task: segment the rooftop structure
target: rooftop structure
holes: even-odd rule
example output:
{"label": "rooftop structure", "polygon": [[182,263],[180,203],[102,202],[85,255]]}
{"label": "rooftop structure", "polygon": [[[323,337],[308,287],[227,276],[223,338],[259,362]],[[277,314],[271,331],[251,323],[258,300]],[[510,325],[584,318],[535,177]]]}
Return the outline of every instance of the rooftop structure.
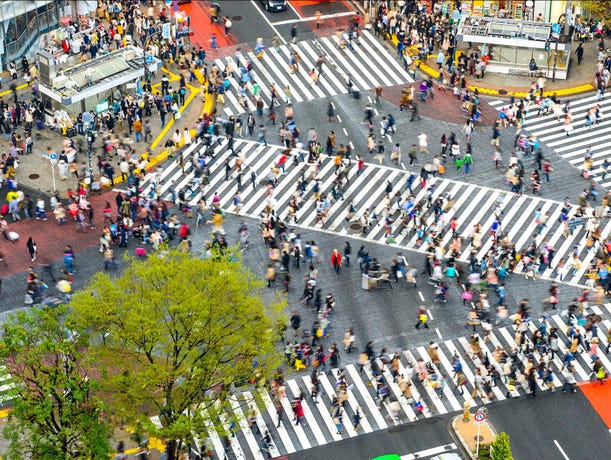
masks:
{"label": "rooftop structure", "polygon": [[[61,71],[54,75],[51,71],[48,79],[40,78],[39,92],[62,105],[68,106],[106,92],[118,86],[135,81],[145,75],[144,53],[142,49],[134,46],[128,46]],[[38,58],[41,68],[41,77],[45,67],[52,67],[54,55],[46,51],[39,51]],[[147,63],[148,71],[153,72],[159,68],[161,61],[147,54]]]}

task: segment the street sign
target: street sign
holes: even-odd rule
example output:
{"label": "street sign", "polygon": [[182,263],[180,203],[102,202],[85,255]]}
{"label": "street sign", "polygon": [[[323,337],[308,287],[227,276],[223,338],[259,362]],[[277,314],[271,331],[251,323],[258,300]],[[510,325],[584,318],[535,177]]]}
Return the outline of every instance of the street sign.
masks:
{"label": "street sign", "polygon": [[99,114],[109,110],[109,104],[108,100],[96,104],[96,114]]}
{"label": "street sign", "polygon": [[145,57],[145,62],[148,66],[149,65],[153,63],[153,56],[149,54],[148,53]]}
{"label": "street sign", "polygon": [[162,37],[165,39],[170,39],[170,23],[168,22],[164,23],[163,22],[162,31]]}
{"label": "street sign", "polygon": [[557,23],[553,23],[552,26],[552,32],[556,34],[560,34],[561,32],[561,25]]}
{"label": "street sign", "polygon": [[482,411],[478,410],[474,415],[473,417],[475,423],[479,423],[480,424],[485,422],[486,418],[486,413]]}
{"label": "street sign", "polygon": [[172,2],[171,0],[165,0],[165,4],[168,6],[170,6]]}
{"label": "street sign", "polygon": [[49,160],[54,164],[57,162],[57,155],[56,153],[52,153],[48,155]]}

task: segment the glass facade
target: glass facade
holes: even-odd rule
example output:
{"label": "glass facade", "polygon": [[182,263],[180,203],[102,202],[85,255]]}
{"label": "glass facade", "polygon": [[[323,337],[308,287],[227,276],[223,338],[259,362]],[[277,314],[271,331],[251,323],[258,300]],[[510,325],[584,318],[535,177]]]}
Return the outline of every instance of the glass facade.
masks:
{"label": "glass facade", "polygon": [[2,24],[0,31],[0,50],[2,57],[1,68],[6,68],[11,61],[17,61],[19,67],[19,60],[31,50],[34,43],[39,36],[60,26],[60,9],[64,7],[66,2],[62,0],[43,0],[41,1],[1,1],[0,6],[0,20]]}

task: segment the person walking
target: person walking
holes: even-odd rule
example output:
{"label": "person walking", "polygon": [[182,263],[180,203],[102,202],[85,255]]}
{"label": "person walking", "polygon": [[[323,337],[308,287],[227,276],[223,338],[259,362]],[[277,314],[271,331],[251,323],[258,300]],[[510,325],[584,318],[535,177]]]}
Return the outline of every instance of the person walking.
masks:
{"label": "person walking", "polygon": [[427,329],[429,328],[428,323],[428,316],[426,307],[421,305],[418,311],[417,322],[415,325],[415,329],[419,329],[422,324]]}
{"label": "person walking", "polygon": [[74,275],[73,263],[74,261],[74,255],[72,247],[70,245],[66,245],[64,249],[63,262],[64,262],[65,270],[69,272],[71,274],[69,275]]}
{"label": "person walking", "polygon": [[345,244],[343,252],[345,264],[346,268],[350,266],[350,261],[351,257],[352,249],[350,242],[346,241]]}
{"label": "person walking", "polygon": [[111,246],[107,246],[103,253],[104,261],[104,270],[108,270],[110,268],[116,268],[117,266],[115,260],[114,251],[109,247]]}
{"label": "person walking", "polygon": [[298,28],[296,23],[291,26],[290,36],[291,34],[291,44],[294,44],[296,41],[298,33]]}
{"label": "person walking", "polygon": [[583,58],[584,53],[584,49],[582,45],[582,43],[581,42],[575,52],[576,56],[577,54],[578,66],[581,65]]}
{"label": "person walking", "polygon": [[28,239],[26,244],[28,249],[29,254],[32,262],[36,261],[37,253],[37,246],[32,237],[31,235]]}
{"label": "person walking", "polygon": [[338,249],[334,248],[332,253],[330,261],[336,273],[339,274],[341,269],[342,258],[340,253]]}
{"label": "person walking", "polygon": [[304,411],[301,403],[301,399],[302,398],[298,397],[293,400],[292,404],[292,408],[294,413],[295,419],[294,419],[296,427],[298,424],[299,426],[300,421],[304,416]]}

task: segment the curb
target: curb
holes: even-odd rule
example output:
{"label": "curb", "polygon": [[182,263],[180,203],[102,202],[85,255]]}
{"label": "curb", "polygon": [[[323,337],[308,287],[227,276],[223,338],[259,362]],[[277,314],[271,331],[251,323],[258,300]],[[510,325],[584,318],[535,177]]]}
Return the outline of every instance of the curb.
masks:
{"label": "curb", "polygon": [[463,415],[457,415],[451,419],[450,427],[451,425],[452,434],[456,437],[459,442],[462,453],[468,455],[471,459],[473,457],[466,441],[457,429],[456,426],[456,422],[463,419]]}
{"label": "curb", "polygon": [[[459,414],[452,418],[451,422],[452,434],[454,434],[460,443],[461,449],[464,453],[468,455],[470,459],[477,460],[477,458],[470,448],[469,445],[462,435],[457,427],[457,422],[462,422],[463,418],[463,414]],[[498,434],[492,425],[487,421],[483,423],[490,429],[490,430],[495,437],[499,435]]]}

